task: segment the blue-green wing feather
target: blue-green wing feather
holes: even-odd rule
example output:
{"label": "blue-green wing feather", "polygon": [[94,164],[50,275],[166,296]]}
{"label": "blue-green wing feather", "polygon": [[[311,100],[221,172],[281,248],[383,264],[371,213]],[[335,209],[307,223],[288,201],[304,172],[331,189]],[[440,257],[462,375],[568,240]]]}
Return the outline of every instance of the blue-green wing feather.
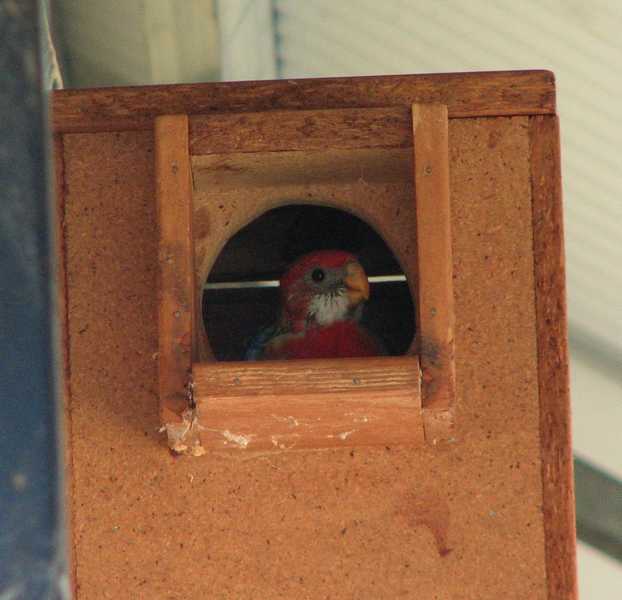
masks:
{"label": "blue-green wing feather", "polygon": [[267,327],[261,330],[254,336],[250,340],[247,346],[245,356],[245,360],[250,361],[254,361],[261,360],[263,356],[265,348],[273,338],[282,333],[280,328],[277,324]]}

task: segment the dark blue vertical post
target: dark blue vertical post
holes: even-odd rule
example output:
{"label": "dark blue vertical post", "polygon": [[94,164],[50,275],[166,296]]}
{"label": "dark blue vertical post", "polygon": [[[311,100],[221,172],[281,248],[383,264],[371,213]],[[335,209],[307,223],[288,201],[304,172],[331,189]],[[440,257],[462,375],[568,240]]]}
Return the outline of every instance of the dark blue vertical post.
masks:
{"label": "dark blue vertical post", "polygon": [[55,325],[54,249],[52,227],[54,212],[49,192],[48,122],[46,97],[43,90],[40,48],[40,6],[36,0],[0,0],[0,598],[33,600],[68,598],[68,593],[60,467],[58,370]]}

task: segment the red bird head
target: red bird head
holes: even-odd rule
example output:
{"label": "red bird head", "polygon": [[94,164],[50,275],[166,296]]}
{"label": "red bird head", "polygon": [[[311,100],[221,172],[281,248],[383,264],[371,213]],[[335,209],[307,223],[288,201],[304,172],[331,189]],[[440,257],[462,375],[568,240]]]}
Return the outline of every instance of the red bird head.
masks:
{"label": "red bird head", "polygon": [[300,331],[309,326],[325,326],[348,319],[357,319],[360,315],[360,307],[369,297],[369,285],[366,274],[355,256],[345,251],[331,250],[315,252],[302,256],[285,272],[280,281],[282,304],[283,309],[282,320],[286,322],[293,331]]}

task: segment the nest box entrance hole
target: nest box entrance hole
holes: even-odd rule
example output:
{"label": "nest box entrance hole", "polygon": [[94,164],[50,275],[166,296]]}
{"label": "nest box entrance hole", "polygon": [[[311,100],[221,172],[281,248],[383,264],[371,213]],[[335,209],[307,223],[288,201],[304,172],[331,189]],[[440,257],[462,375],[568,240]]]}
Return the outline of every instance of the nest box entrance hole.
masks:
{"label": "nest box entrance hole", "polygon": [[354,214],[331,207],[292,203],[266,212],[242,228],[229,239],[215,261],[203,290],[202,303],[202,316],[210,346],[216,360],[243,360],[250,341],[261,329],[271,325],[278,319],[280,299],[278,281],[286,268],[300,256],[318,250],[345,250],[355,255],[361,263],[370,281],[371,294],[363,309],[362,324],[381,341],[388,355],[402,355],[408,351],[413,341],[415,322],[414,304],[408,281],[393,251],[375,229]]}

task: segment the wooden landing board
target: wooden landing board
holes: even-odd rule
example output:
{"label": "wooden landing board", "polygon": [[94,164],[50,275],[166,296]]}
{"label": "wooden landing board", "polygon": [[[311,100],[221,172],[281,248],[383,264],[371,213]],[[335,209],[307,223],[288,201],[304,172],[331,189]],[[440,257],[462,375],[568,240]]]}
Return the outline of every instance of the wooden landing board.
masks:
{"label": "wooden landing board", "polygon": [[555,114],[555,81],[551,71],[534,71],[405,75],[224,83],[166,85],[82,90],[58,90],[53,92],[52,109],[54,132],[77,132],[151,130],[155,116],[169,114],[199,114],[291,109],[301,110],[308,109],[401,106],[409,109],[413,102],[447,104],[450,118],[462,117]]}
{"label": "wooden landing board", "polygon": [[404,444],[420,445],[423,441],[419,363],[416,357],[385,357],[373,359],[308,360],[257,362],[196,363],[193,367],[194,397],[199,415],[202,444],[205,449],[230,448],[256,450]]}

